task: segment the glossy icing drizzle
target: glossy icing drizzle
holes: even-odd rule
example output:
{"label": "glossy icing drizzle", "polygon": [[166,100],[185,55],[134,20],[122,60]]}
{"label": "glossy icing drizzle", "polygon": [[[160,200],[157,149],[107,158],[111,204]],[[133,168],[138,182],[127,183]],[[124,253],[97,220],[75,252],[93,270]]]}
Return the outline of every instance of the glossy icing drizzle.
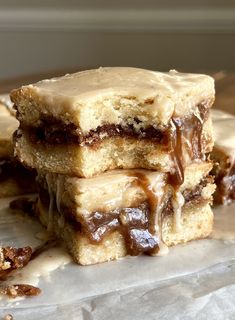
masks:
{"label": "glossy icing drizzle", "polygon": [[48,231],[52,231],[53,225],[53,216],[54,198],[52,186],[52,175],[49,173],[46,174],[46,179],[48,190],[50,200],[49,204],[48,215],[49,216],[47,228]]}

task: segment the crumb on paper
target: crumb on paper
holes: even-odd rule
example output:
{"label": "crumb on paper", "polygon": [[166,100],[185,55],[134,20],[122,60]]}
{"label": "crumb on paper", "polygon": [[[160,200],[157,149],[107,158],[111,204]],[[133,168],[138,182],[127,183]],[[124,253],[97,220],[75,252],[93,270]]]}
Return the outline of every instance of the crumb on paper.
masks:
{"label": "crumb on paper", "polygon": [[3,248],[0,247],[0,270],[6,270],[10,268],[11,268],[11,264],[10,262],[5,260]]}
{"label": "crumb on paper", "polygon": [[4,316],[3,319],[4,320],[13,320],[14,319],[12,315],[10,314],[8,314]]}
{"label": "crumb on paper", "polygon": [[41,289],[37,287],[31,286],[33,285],[23,284],[16,284],[12,285],[2,286],[0,289],[0,293],[4,295],[6,295],[11,298],[22,297],[27,297],[36,296],[40,294],[41,293]]}

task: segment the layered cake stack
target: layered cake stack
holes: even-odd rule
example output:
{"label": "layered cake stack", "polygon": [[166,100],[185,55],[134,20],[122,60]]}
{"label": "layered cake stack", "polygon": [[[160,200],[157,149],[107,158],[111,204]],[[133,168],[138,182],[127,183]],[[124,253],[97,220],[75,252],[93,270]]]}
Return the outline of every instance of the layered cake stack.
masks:
{"label": "layered cake stack", "polygon": [[14,151],[12,139],[12,135],[14,131],[18,128],[18,122],[5,106],[5,105],[0,102],[0,198],[4,197],[13,196],[19,195],[27,193],[36,192],[35,177],[34,171],[28,170],[17,161],[14,157]]}
{"label": "layered cake stack", "polygon": [[210,206],[214,186],[212,177],[208,174],[213,166],[208,156],[212,149],[213,143],[211,119],[209,110],[214,100],[214,80],[207,75],[185,74],[174,71],[163,73],[133,68],[118,68],[102,68],[76,73],[26,86],[12,92],[11,98],[15,105],[20,126],[15,135],[15,152],[21,162],[38,170],[39,197],[38,209],[41,222],[63,239],[76,262],[85,265],[97,263],[119,258],[128,254],[137,255],[144,252],[153,255],[164,254],[169,246],[208,236],[212,230],[213,216]]}

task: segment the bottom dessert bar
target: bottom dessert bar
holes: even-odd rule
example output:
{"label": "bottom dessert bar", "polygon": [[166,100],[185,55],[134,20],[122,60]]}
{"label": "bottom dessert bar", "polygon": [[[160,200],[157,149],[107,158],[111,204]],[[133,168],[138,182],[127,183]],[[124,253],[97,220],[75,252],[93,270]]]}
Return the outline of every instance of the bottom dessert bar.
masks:
{"label": "bottom dessert bar", "polygon": [[100,176],[87,179],[71,177],[43,172],[39,172],[38,179],[39,187],[38,214],[41,221],[48,229],[58,235],[65,242],[75,261],[80,264],[85,265],[98,263],[119,258],[128,254],[135,255],[142,253],[147,253],[151,255],[161,254],[169,246],[208,236],[212,230],[213,220],[213,214],[210,208],[211,197],[215,188],[212,177],[208,175],[212,166],[208,161],[186,167],[184,184],[179,188],[175,189],[168,182],[168,174],[143,170],[123,170],[108,172]]}
{"label": "bottom dessert bar", "polygon": [[[167,247],[187,242],[193,240],[205,238],[212,232],[213,224],[213,213],[209,205],[205,200],[197,203],[190,203],[183,208],[182,213],[182,222],[181,229],[177,232],[174,231],[174,219],[173,215],[166,215],[162,220],[161,230],[162,236],[162,245],[159,243],[160,239],[152,240],[152,242],[147,238],[140,235],[139,240],[141,244],[139,248],[137,243],[136,247],[127,245],[127,240],[124,234],[118,230],[112,231],[103,237],[102,241],[95,243],[90,238],[77,229],[72,223],[68,221],[61,223],[61,215],[57,212],[53,212],[52,228],[56,235],[63,240],[65,244],[72,256],[75,262],[82,265],[88,265],[95,264],[117,259],[125,256],[129,254],[134,255],[143,252],[143,246],[149,250],[144,252],[151,254],[151,250],[158,244],[163,247],[158,251],[159,255],[163,255],[168,251]],[[46,227],[50,223],[49,219],[48,210],[39,200],[38,205],[38,212],[41,221]]]}
{"label": "bottom dessert bar", "polygon": [[214,167],[212,173],[215,177],[215,181],[217,188],[214,196],[214,200],[216,204],[228,204],[235,200],[235,135],[234,131],[235,125],[235,118],[234,116],[218,110],[213,110],[212,115],[214,125],[215,141],[215,145],[210,158],[214,161]]}
{"label": "bottom dessert bar", "polygon": [[0,198],[2,197],[13,196],[28,193],[36,192],[35,175],[36,177],[35,171],[26,169],[21,163],[14,158],[14,153],[13,148],[12,135],[18,126],[18,122],[9,112],[5,107],[6,106],[0,104]]}

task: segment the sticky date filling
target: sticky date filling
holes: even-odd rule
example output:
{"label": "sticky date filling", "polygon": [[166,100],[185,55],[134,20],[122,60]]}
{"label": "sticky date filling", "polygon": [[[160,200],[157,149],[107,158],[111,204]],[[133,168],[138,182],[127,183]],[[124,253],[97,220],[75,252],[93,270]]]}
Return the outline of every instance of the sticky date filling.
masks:
{"label": "sticky date filling", "polygon": [[[20,129],[28,132],[30,138],[33,143],[62,144],[72,144],[93,145],[98,143],[105,138],[116,137],[136,138],[150,140],[156,143],[167,145],[172,137],[172,124],[157,126],[151,126],[145,127],[141,126],[141,121],[138,119],[133,119],[133,124],[118,125],[112,124],[104,124],[96,128],[89,131],[88,133],[84,134],[79,127],[72,123],[67,124],[61,120],[50,116],[45,117],[41,116],[38,126],[34,126],[24,125],[23,121],[21,124]],[[190,126],[195,126],[197,131],[201,131],[201,126],[196,117],[193,114],[192,116],[183,118],[173,118],[174,126],[182,128],[186,130],[192,127]],[[199,104],[198,109],[203,121],[208,111],[204,104]],[[191,139],[197,139],[195,132]],[[20,136],[20,130],[15,134]]]}

